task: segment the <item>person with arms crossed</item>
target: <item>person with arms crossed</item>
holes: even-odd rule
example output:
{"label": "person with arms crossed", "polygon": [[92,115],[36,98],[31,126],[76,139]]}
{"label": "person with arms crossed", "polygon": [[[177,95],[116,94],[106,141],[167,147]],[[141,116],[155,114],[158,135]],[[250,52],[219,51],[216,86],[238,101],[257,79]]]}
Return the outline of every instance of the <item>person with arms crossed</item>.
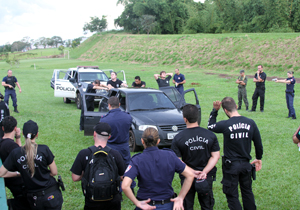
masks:
{"label": "person with arms crossed", "polygon": [[114,88],[120,88],[122,86],[127,87],[127,84],[123,83],[122,81],[117,78],[117,73],[115,72],[111,72],[111,81],[110,79],[107,83],[107,85],[109,89]]}
{"label": "person with arms crossed", "polygon": [[173,78],[173,83],[175,84],[175,88],[177,89],[180,94],[183,94],[184,89],[183,84],[185,84],[186,83],[185,76],[179,72],[179,69],[175,69],[175,74]]}
{"label": "person with arms crossed", "polygon": [[[89,156],[92,154],[92,150],[88,148],[80,151],[77,156],[70,170],[72,173],[72,179],[74,182],[82,180],[89,160]],[[96,210],[100,209],[105,210],[121,210],[121,204],[122,196],[120,192],[114,196],[112,200],[106,201],[96,201],[90,200],[86,195],[85,199],[85,203],[84,210]],[[107,123],[99,122],[94,128],[93,139],[94,137],[94,144],[92,149],[100,148],[105,149],[110,149],[107,145],[108,138],[110,137],[111,131],[111,127]],[[125,165],[122,157],[117,150],[112,149],[109,152],[113,157],[117,166],[119,177],[123,176],[125,169]]]}
{"label": "person with arms crossed", "polygon": [[[184,210],[192,210],[193,208],[197,185],[202,185],[198,187],[203,188],[208,185],[207,191],[198,191],[198,200],[201,206],[201,210],[212,210],[214,205],[214,200],[212,188],[215,179],[217,168],[215,167],[220,157],[220,149],[218,141],[216,135],[212,132],[198,126],[198,108],[194,105],[188,104],[183,107],[183,118],[186,124],[187,128],[176,135],[173,140],[171,148],[180,159],[186,164],[194,170],[195,175],[195,179],[191,187],[184,200]],[[184,180],[184,177],[180,176],[182,184]]]}
{"label": "person with arms crossed", "polygon": [[242,100],[244,101],[246,108],[247,111],[249,106],[247,96],[247,92],[246,87],[248,79],[246,75],[244,70],[240,70],[240,75],[236,81],[236,82],[238,85],[238,110],[240,110],[242,105]]}
{"label": "person with arms crossed", "polygon": [[25,145],[17,148],[12,151],[7,158],[0,169],[0,176],[2,177],[10,171],[19,171],[24,181],[25,186],[27,189],[27,199],[30,205],[31,209],[58,210],[62,208],[63,199],[62,194],[56,181],[54,177],[57,173],[57,169],[56,165],[54,161],[54,156],[48,146],[39,144],[39,145],[35,142],[38,135],[38,125],[34,121],[30,120],[23,124],[23,134],[26,138]]}
{"label": "person with arms crossed", "polygon": [[166,87],[170,86],[169,82],[173,75],[173,73],[166,73],[165,71],[161,71],[160,74],[154,74],[154,77],[157,82],[159,87]]}
{"label": "person with arms crossed", "polygon": [[255,81],[256,87],[254,93],[252,97],[252,108],[248,111],[252,112],[256,111],[256,109],[258,97],[260,97],[260,111],[263,112],[264,112],[265,91],[265,81],[267,77],[266,73],[264,72],[263,71],[263,67],[264,66],[260,65],[258,66],[258,70],[255,75],[253,79],[254,83]]}
{"label": "person with arms crossed", "polygon": [[[144,147],[144,151],[132,157],[130,163],[125,172],[122,187],[125,194],[136,206],[135,210],[146,209],[160,209],[162,210],[183,209],[183,199],[190,188],[194,178],[193,171],[181,161],[176,156],[172,150],[166,149],[159,150],[157,146],[160,141],[158,132],[155,128],[149,127],[143,133],[141,141]],[[178,196],[174,196],[174,192],[172,186],[172,182],[175,172],[182,174],[185,178],[185,179],[180,192]],[[133,181],[137,176],[139,189],[137,193],[137,197],[135,197],[130,187]]]}
{"label": "person with arms crossed", "polygon": [[276,82],[279,83],[285,83],[286,85],[286,99],[287,107],[289,111],[287,118],[289,118],[296,119],[296,115],[295,110],[293,105],[294,101],[294,86],[296,82],[295,77],[294,79],[293,73],[292,71],[288,71],[287,74],[288,78],[283,80],[279,80],[275,79]]}
{"label": "person with arms crossed", "polygon": [[[238,185],[240,185],[243,203],[243,209],[248,210],[252,210],[256,209],[255,201],[252,189],[252,181],[251,176],[253,170],[259,171],[262,167],[262,163],[261,159],[263,154],[263,148],[259,130],[256,124],[253,120],[240,115],[237,110],[236,104],[233,98],[229,97],[225,97],[222,102],[218,101],[213,102],[213,109],[210,115],[208,125],[208,129],[217,133],[223,133],[224,141],[223,147],[224,155],[222,158],[222,162],[223,178],[221,183],[223,184],[223,192],[226,196],[229,209],[234,210],[243,210],[239,200]],[[217,114],[222,105],[225,113],[230,119],[216,122]],[[250,154],[251,152],[251,141],[253,141],[256,155],[256,159],[249,163],[252,158]],[[254,169],[252,164],[256,164]]]}
{"label": "person with arms crossed", "polygon": [[16,77],[14,76],[12,76],[12,70],[8,70],[7,76],[3,78],[2,82],[2,86],[6,87],[5,88],[5,96],[4,100],[8,105],[9,103],[9,97],[10,95],[13,102],[14,112],[19,113],[19,111],[17,109],[17,100],[16,96],[15,87],[17,85],[19,89],[20,94],[22,92],[21,89],[21,88],[18,82]]}
{"label": "person with arms crossed", "polygon": [[132,83],[132,87],[138,88],[143,87],[147,86],[146,85],[146,84],[143,80],[142,82],[140,76],[136,76],[135,79],[136,80]]}

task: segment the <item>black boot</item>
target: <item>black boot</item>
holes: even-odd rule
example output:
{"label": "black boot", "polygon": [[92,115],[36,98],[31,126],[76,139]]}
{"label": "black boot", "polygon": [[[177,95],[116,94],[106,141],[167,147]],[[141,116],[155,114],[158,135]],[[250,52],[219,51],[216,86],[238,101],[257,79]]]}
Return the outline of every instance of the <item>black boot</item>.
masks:
{"label": "black boot", "polygon": [[241,106],[239,106],[237,110],[241,110]]}
{"label": "black boot", "polygon": [[248,111],[248,106],[246,106],[246,111]]}
{"label": "black boot", "polygon": [[17,111],[17,107],[18,106],[14,107],[14,112],[19,113],[18,109]]}

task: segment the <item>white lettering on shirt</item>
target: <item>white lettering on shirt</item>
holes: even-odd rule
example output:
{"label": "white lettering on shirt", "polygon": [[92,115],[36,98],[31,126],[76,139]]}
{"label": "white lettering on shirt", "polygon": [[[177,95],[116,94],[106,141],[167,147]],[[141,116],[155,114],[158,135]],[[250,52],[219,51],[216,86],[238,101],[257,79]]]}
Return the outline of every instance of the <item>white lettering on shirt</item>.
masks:
{"label": "white lettering on shirt", "polygon": [[190,146],[188,145],[195,142],[202,142],[208,144],[208,139],[204,139],[206,138],[199,136],[201,137],[197,136],[195,137],[193,137],[189,139],[185,142],[186,146]]}

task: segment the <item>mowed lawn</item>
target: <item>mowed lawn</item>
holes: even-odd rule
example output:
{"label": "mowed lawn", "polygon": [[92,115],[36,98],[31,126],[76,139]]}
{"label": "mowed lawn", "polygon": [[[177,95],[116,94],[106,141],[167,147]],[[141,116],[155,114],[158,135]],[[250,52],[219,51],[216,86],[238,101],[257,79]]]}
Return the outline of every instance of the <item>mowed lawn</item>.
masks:
{"label": "mowed lawn", "polygon": [[[140,75],[149,87],[158,88],[153,76],[153,74],[161,71],[174,72],[175,66],[145,66],[136,64],[118,63],[105,63],[60,59],[38,59],[34,60],[21,60],[19,68],[15,67],[11,68],[14,76],[16,76],[22,88],[22,93],[17,93],[19,114],[10,112],[18,121],[18,126],[22,128],[24,122],[31,119],[37,122],[39,126],[39,137],[37,141],[40,144],[47,144],[54,154],[59,173],[63,179],[67,190],[63,192],[64,200],[63,209],[83,209],[84,202],[80,182],[74,183],[71,178],[71,172],[69,171],[76,156],[79,151],[92,145],[94,140],[91,136],[85,137],[79,130],[80,111],[76,107],[75,103],[64,104],[63,99],[54,97],[54,92],[50,85],[50,79],[54,69],[65,69],[79,65],[97,65],[102,69],[113,69],[117,71],[123,69],[126,73],[127,83],[131,85],[136,75]],[[292,135],[299,126],[300,114],[299,109],[300,85],[296,83],[294,104],[298,117],[297,121],[285,118],[288,114],[285,101],[285,85],[267,81],[266,86],[265,112],[246,112],[243,104],[240,114],[255,120],[261,133],[264,149],[262,170],[257,173],[257,180],[252,183],[258,209],[300,209],[299,198],[300,191],[299,182],[299,154],[298,147],[292,143]],[[202,119],[201,126],[206,127],[213,100],[220,100],[226,96],[230,96],[237,100],[237,85],[235,81],[238,75],[239,69],[229,70],[209,70],[193,68],[186,69],[178,67],[185,76],[187,81],[185,89],[194,87],[197,91],[202,109]],[[222,192],[222,186],[221,159],[218,163],[217,181],[214,183],[215,209],[228,209],[225,196]],[[249,105],[253,105],[251,99],[255,86],[250,78],[247,86]],[[277,72],[264,67],[267,76],[286,77],[286,72]],[[0,78],[4,77],[10,67],[6,62],[0,62]],[[134,207],[125,195],[123,196],[122,209],[133,209]],[[180,182],[177,174],[172,184],[176,193],[180,192]],[[221,109],[217,121],[228,119]],[[222,152],[223,154],[223,135],[217,134]],[[229,74],[225,77],[205,73],[216,73]],[[247,75],[254,75],[256,68],[246,72]],[[194,209],[200,209],[197,201]],[[252,152],[252,157],[255,158],[254,146]],[[11,99],[9,108],[13,110]],[[195,87],[190,83],[199,83]],[[0,90],[4,94],[4,87]],[[193,101],[190,97],[186,101]],[[295,72],[296,78],[300,76]],[[24,145],[24,137],[21,141]],[[37,68],[33,69],[34,63]],[[7,192],[8,197],[12,195]]]}

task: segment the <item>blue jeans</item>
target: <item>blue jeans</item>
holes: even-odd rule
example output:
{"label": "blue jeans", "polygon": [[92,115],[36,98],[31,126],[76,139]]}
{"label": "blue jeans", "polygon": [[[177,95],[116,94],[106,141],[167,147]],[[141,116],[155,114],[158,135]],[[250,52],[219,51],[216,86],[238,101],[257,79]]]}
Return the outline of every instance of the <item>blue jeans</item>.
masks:
{"label": "blue jeans", "polygon": [[[166,204],[161,205],[163,204],[158,205],[154,205],[156,206],[156,209],[161,210],[172,210],[173,208],[173,204],[175,203],[171,202]],[[135,210],[142,210],[140,208],[136,207]]]}
{"label": "blue jeans", "polygon": [[294,93],[286,92],[286,99],[287,107],[289,111],[288,117],[296,117],[295,110],[293,105],[294,99]]}
{"label": "blue jeans", "polygon": [[5,90],[5,95],[4,99],[5,103],[7,103],[8,106],[9,102],[9,97],[10,95],[13,102],[13,107],[16,107],[17,106],[17,102],[16,93],[14,89],[9,89],[9,88]]}

